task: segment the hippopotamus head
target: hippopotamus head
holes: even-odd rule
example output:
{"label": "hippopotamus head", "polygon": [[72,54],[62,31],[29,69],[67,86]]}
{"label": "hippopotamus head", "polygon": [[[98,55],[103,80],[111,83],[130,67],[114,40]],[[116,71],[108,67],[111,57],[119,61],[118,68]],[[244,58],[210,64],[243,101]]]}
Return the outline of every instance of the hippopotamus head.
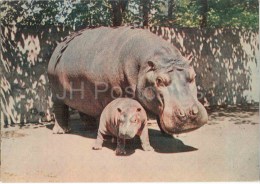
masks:
{"label": "hippopotamus head", "polygon": [[161,127],[167,134],[181,133],[191,131],[196,129],[207,123],[208,118],[207,113],[203,105],[197,100],[197,91],[195,79],[196,74],[188,59],[187,59],[180,55],[176,49],[162,49],[148,58],[146,60],[140,68],[136,91],[139,102],[148,110],[157,115]]}
{"label": "hippopotamus head", "polygon": [[121,138],[127,139],[131,139],[135,137],[135,136],[141,128],[143,123],[140,114],[142,110],[142,108],[130,108],[132,107],[124,109],[120,108],[117,108],[118,112],[119,112],[119,116],[118,120],[119,126],[118,136]]}

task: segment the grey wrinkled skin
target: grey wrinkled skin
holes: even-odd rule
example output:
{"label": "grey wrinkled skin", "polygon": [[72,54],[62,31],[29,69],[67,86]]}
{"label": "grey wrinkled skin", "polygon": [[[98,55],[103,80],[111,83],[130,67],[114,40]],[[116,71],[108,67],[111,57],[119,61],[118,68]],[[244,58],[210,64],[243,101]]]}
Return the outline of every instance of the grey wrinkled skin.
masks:
{"label": "grey wrinkled skin", "polygon": [[142,147],[145,151],[151,151],[154,149],[150,145],[149,140],[147,122],[147,116],[145,111],[141,105],[135,100],[128,98],[117,98],[107,105],[104,109],[101,115],[100,120],[97,138],[94,146],[93,147],[94,150],[98,150],[102,149],[102,145],[105,139],[105,135],[113,136],[117,138],[117,142],[116,155],[122,155],[126,154],[125,147],[125,139],[133,139],[136,135],[140,136]]}
{"label": "grey wrinkled skin", "polygon": [[[190,64],[173,45],[146,30],[138,29],[132,29],[128,27],[110,28],[104,27],[93,29],[87,29],[71,37],[58,45],[53,54],[50,60],[48,68],[48,74],[50,82],[52,86],[55,106],[56,121],[54,129],[54,133],[62,133],[68,130],[66,116],[61,117],[66,111],[66,106],[69,106],[91,117],[99,117],[105,106],[115,98],[111,94],[111,89],[117,88],[113,91],[114,96],[119,97],[132,97],[138,101],[150,113],[155,114],[158,118],[158,123],[162,131],[170,134],[186,132],[194,130],[207,123],[208,118],[206,110],[197,98],[197,92],[195,80],[195,73],[193,68]],[[104,83],[108,84],[108,90],[99,93],[95,96],[96,89],[101,90],[105,88]],[[72,89],[78,89],[82,87],[82,82],[84,89],[84,95],[77,91],[72,91]],[[62,96],[65,89],[66,95],[65,99],[57,99],[56,95]]]}

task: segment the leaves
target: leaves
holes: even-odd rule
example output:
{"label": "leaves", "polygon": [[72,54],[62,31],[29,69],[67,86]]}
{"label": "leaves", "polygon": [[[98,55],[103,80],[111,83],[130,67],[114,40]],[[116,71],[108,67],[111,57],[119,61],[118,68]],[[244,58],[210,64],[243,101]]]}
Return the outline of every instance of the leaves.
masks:
{"label": "leaves", "polygon": [[[108,26],[112,25],[112,14],[110,0],[67,0],[61,1],[51,0],[47,1],[37,0],[33,0],[29,1],[5,1],[1,2],[1,12],[0,14],[1,22],[6,25],[14,24],[29,25],[54,25],[63,24],[77,28],[89,26]],[[229,27],[238,28],[257,29],[259,20],[258,11],[258,0],[208,0],[207,27],[215,28],[220,27]],[[199,27],[201,18],[200,13],[202,5],[200,0],[186,0],[180,1],[174,0],[151,0],[145,2],[149,3],[149,11],[150,15],[148,21],[150,26]],[[142,26],[143,21],[143,4],[141,0],[128,0],[128,5],[126,10],[123,15],[123,24]],[[174,5],[173,16],[168,16],[169,1]]]}

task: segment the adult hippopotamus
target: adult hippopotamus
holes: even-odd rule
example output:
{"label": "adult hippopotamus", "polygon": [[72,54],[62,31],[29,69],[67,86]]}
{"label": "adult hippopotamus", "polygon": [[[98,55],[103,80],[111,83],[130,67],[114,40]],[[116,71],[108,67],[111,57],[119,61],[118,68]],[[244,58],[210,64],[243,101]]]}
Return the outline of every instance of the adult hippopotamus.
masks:
{"label": "adult hippopotamus", "polygon": [[133,29],[129,27],[121,27],[115,28],[101,27],[93,29],[86,29],[75,33],[68,37],[56,47],[48,65],[48,76],[52,87],[54,104],[55,124],[53,131],[55,133],[64,133],[68,131],[68,107],[74,108],[90,117],[98,118],[106,105],[114,99],[120,97],[128,97],[133,98],[139,102],[149,113],[156,115],[160,127],[162,131],[170,134],[186,132],[194,130],[207,123],[208,118],[206,110],[197,98],[197,90],[195,82],[195,72],[189,61],[180,54],[180,53],[173,45],[152,33],[146,30],[140,29]]}

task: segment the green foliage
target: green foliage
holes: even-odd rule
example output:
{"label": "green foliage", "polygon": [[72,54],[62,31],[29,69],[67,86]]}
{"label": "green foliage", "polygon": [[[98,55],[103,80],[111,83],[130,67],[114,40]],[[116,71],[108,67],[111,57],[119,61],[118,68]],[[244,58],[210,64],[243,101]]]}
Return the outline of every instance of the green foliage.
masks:
{"label": "green foliage", "polygon": [[43,1],[30,1],[32,2],[26,1],[5,1],[1,3],[1,22],[7,25],[9,24],[28,25],[43,25],[46,23],[53,24],[55,21],[55,14],[57,14],[58,10],[58,4],[59,3],[52,0],[47,3]]}
{"label": "green foliage", "polygon": [[47,1],[37,0],[32,0],[30,1],[6,1],[2,2],[1,7],[1,22],[7,25],[12,23],[24,25],[52,25],[65,24],[65,25],[78,27],[85,26],[111,25],[111,21],[110,8],[108,2],[99,0],[97,1],[85,0],[81,1],[73,2],[69,0],[61,1],[51,0]]}
{"label": "green foliage", "polygon": [[128,3],[128,7],[127,11],[123,14],[123,20],[125,24],[130,25],[141,25],[142,23],[142,19],[143,21],[140,11],[140,1],[133,0],[129,0]]}
{"label": "green foliage", "polygon": [[[214,28],[224,27],[227,28],[241,28],[254,29],[258,29],[259,24],[258,5],[258,0],[208,0],[207,25],[207,27]],[[199,15],[199,9],[201,6],[198,0],[186,0],[182,1],[175,1],[177,7],[174,13],[176,18],[175,20],[170,20],[165,16],[161,15],[161,17],[157,15],[161,21],[160,20],[160,24],[164,26],[185,27],[199,27],[200,16]],[[157,14],[160,14],[159,10]]]}
{"label": "green foliage", "polygon": [[[97,26],[103,25],[106,26],[112,25],[112,12],[109,0],[66,0],[62,1],[52,0],[47,1],[37,0],[30,0],[26,1],[3,1],[1,4],[1,11],[0,16],[2,23],[7,24],[38,25],[52,25],[63,24],[76,27]],[[207,23],[207,27],[215,28],[216,27],[229,27],[238,28],[257,29],[259,24],[258,7],[258,0],[208,0]],[[199,27],[200,21],[199,8],[200,10],[201,5],[199,0],[171,0],[175,3],[176,7],[173,18],[168,16],[168,0],[150,0],[150,10],[149,23],[150,25],[176,27]],[[123,24],[136,25],[142,26],[143,18],[141,0],[128,0],[128,5],[126,10],[123,14]]]}
{"label": "green foliage", "polygon": [[108,2],[106,1],[94,1],[84,0],[79,3],[75,4],[71,12],[65,19],[64,23],[67,25],[75,25],[76,27],[89,26],[107,26],[111,25],[112,19],[111,21],[110,8],[111,8]]}
{"label": "green foliage", "polygon": [[223,27],[248,28],[257,29],[258,27],[259,22],[258,7],[258,1],[256,0],[234,0],[230,1],[226,0],[218,0],[216,1],[210,0],[209,3],[208,19],[208,23],[210,27]]}
{"label": "green foliage", "polygon": [[199,6],[196,2],[197,1],[189,1],[187,2],[179,3],[177,7],[177,11],[176,16],[177,17],[176,24],[181,27],[199,27],[199,16],[198,12]]}

